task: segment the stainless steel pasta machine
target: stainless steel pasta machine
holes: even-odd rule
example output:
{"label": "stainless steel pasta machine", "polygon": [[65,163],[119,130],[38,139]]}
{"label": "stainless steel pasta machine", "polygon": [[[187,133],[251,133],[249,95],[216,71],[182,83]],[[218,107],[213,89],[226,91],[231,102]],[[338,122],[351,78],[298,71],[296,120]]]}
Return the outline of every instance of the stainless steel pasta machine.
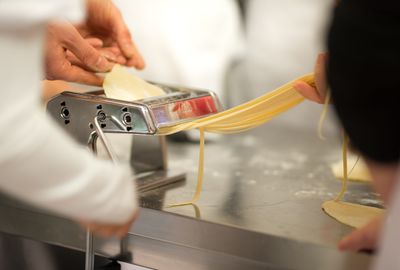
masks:
{"label": "stainless steel pasta machine", "polygon": [[[168,171],[167,160],[167,153],[165,136],[158,136],[160,128],[174,125],[216,113],[222,108],[217,97],[213,92],[157,84],[167,93],[165,95],[132,102],[107,98],[102,90],[85,93],[63,92],[49,101],[47,105],[47,111],[58,124],[79,143],[88,146],[96,155],[102,153],[115,162],[129,162],[135,174],[138,190],[142,192],[185,179],[184,172],[175,173]],[[86,247],[86,269],[93,269],[94,254],[93,249],[93,236],[88,231]],[[128,140],[119,135],[122,134],[138,135]],[[123,149],[118,154],[117,148]],[[121,249],[125,246],[122,241]],[[99,137],[101,144],[97,144]]]}
{"label": "stainless steel pasta machine", "polygon": [[[157,136],[161,127],[171,126],[180,123],[209,115],[218,112],[221,108],[220,102],[215,94],[209,91],[162,85],[158,85],[166,92],[164,96],[149,98],[133,102],[112,99],[105,97],[103,89],[86,93],[63,92],[49,101],[47,105],[47,111],[61,127],[81,144],[86,145],[95,153],[100,152],[98,148],[102,147],[106,155],[113,160],[129,162],[135,172],[139,188],[142,191],[175,181],[183,175],[168,175],[165,136]],[[122,138],[117,134],[128,134],[135,135],[129,149],[130,153],[127,159],[126,146],[119,146],[125,153],[114,153],[115,144],[121,143]],[[103,145],[97,144],[99,137]]]}

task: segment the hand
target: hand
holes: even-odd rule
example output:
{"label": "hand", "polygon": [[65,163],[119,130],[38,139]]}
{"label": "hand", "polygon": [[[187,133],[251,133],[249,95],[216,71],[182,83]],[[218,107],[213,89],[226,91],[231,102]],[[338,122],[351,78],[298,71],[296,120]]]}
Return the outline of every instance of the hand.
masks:
{"label": "hand", "polygon": [[102,224],[94,222],[81,222],[81,225],[88,229],[93,233],[99,235],[103,237],[108,237],[115,236],[119,238],[123,238],[129,231],[131,227],[133,222],[137,219],[139,213],[137,210],[132,216],[126,223],[118,225],[116,224]]}
{"label": "hand", "polygon": [[366,250],[372,250],[376,249],[381,231],[384,221],[384,217],[383,215],[376,218],[369,223],[363,227],[354,231],[342,239],[339,243],[338,248],[341,250],[355,251]]}
{"label": "hand", "polygon": [[87,84],[94,85],[101,85],[103,81],[101,77],[95,74],[95,72],[108,72],[114,65],[105,58],[117,57],[110,51],[100,51],[91,45],[98,45],[102,42],[97,39],[84,39],[80,34],[75,27],[67,22],[55,22],[49,24],[47,34],[45,60],[46,78],[50,80],[62,80]]}
{"label": "hand", "polygon": [[138,51],[132,41],[131,36],[124,22],[120,13],[110,0],[87,0],[88,6],[88,18],[86,23],[75,27],[66,22],[62,23],[51,23],[48,28],[48,33],[46,45],[46,78],[50,80],[63,80],[93,85],[101,85],[103,81],[102,77],[95,74],[97,72],[108,72],[112,67],[114,63],[117,63],[129,66],[134,66],[139,69],[144,68],[144,62]]}
{"label": "hand", "polygon": [[85,24],[78,25],[77,28],[83,37],[96,37],[102,40],[105,47],[113,48],[119,52],[121,56],[123,56],[125,61],[125,65],[135,67],[138,69],[143,69],[145,65],[144,61],[134,43],[133,43],[131,35],[119,11],[112,2],[111,0],[87,0],[88,16]]}
{"label": "hand", "polygon": [[327,92],[326,74],[325,70],[327,58],[327,54],[319,54],[316,63],[314,70],[315,79],[315,83],[316,87],[314,87],[302,81],[296,81],[293,87],[302,95],[306,98],[317,103],[324,104]]}
{"label": "hand", "polygon": [[[103,42],[100,38],[88,37],[90,38],[85,38],[86,41],[103,55],[109,62],[114,63],[112,64],[117,63],[121,65],[125,65],[126,64],[126,60],[119,49],[115,47],[105,47]],[[81,67],[85,69],[88,69],[88,67],[70,51],[68,50],[66,51],[68,60],[73,64]]]}

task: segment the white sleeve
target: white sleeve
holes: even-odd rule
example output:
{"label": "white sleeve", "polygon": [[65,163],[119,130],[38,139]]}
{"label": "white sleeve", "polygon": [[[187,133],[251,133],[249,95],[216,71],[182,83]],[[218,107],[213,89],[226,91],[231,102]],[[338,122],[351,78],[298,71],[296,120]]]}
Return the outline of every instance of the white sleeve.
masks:
{"label": "white sleeve", "polygon": [[85,13],[85,0],[0,0],[0,29],[12,29],[30,27],[33,25],[37,25],[42,24],[52,19],[64,19],[73,22],[79,22],[83,20]]}
{"label": "white sleeve", "polygon": [[93,157],[86,148],[77,144],[46,116],[40,101],[41,91],[43,34],[44,25],[33,27],[27,31],[0,31],[0,173],[0,190],[34,205],[53,211],[64,216],[79,220],[86,220],[117,224],[127,221],[137,207],[137,200],[135,186],[129,169],[115,166],[111,162],[101,161]]}

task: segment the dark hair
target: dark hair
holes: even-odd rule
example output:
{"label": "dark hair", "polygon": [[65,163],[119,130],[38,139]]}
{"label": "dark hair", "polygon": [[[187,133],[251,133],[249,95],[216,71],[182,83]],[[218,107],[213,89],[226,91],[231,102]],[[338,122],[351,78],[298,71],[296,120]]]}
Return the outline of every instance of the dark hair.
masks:
{"label": "dark hair", "polygon": [[[392,8],[374,9],[370,1],[363,5],[363,1],[355,0],[340,1],[335,11],[329,33],[328,42],[329,58],[327,70],[329,83],[331,88],[333,102],[338,116],[354,147],[358,149],[362,154],[368,158],[379,162],[388,163],[398,162],[400,155],[400,135],[399,130],[400,112],[400,5],[395,1],[385,1],[385,5],[393,4]],[[375,1],[376,5],[383,5],[379,2]]]}

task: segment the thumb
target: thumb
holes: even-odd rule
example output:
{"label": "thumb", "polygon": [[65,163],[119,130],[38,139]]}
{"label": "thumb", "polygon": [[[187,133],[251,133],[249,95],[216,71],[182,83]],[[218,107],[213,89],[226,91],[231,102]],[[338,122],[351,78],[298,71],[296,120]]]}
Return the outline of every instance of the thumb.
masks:
{"label": "thumb", "polygon": [[317,89],[306,83],[302,81],[297,81],[293,84],[293,88],[297,91],[304,97],[307,99],[317,103],[322,104],[324,103],[324,101],[319,94],[317,90]]}

